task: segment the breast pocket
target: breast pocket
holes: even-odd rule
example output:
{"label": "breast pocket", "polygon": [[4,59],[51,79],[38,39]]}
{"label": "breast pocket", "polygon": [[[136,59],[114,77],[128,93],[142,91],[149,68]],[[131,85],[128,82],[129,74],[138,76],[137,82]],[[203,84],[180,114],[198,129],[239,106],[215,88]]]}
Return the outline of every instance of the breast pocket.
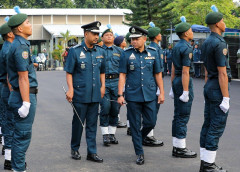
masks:
{"label": "breast pocket", "polygon": [[79,62],[78,63],[81,71],[85,71],[87,68],[88,61],[87,63],[86,59],[83,60],[79,60]]}
{"label": "breast pocket", "polygon": [[134,61],[129,61],[128,66],[128,70],[131,71],[135,71],[137,67],[137,63]]}
{"label": "breast pocket", "polygon": [[154,61],[152,60],[147,60],[146,63],[146,67],[149,71],[153,71],[153,67]]}
{"label": "breast pocket", "polygon": [[113,67],[118,68],[119,68],[119,65],[120,57],[116,56],[113,56],[111,59],[111,60]]}

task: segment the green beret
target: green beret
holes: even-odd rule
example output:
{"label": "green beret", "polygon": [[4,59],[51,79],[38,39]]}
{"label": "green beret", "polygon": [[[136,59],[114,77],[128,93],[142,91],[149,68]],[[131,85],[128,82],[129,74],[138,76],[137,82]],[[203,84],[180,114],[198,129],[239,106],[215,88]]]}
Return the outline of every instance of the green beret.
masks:
{"label": "green beret", "polygon": [[219,12],[211,12],[209,13],[208,13],[205,19],[205,23],[209,25],[210,24],[215,24],[222,20],[223,18],[223,14]]}
{"label": "green beret", "polygon": [[11,16],[8,22],[8,26],[12,28],[15,27],[16,27],[20,25],[27,19],[27,15],[23,13],[21,13]]}
{"label": "green beret", "polygon": [[160,35],[161,29],[158,27],[152,27],[154,28],[149,28],[148,31],[148,36],[149,38],[153,38],[157,36],[159,33]]}
{"label": "green beret", "polygon": [[112,29],[106,29],[102,34],[102,38],[103,36],[103,35],[109,32],[113,33]]}
{"label": "green beret", "polygon": [[187,31],[191,28],[191,24],[184,22],[179,23],[177,26],[176,24],[175,31],[178,33],[182,33]]}
{"label": "green beret", "polygon": [[131,42],[131,38],[129,37],[131,33],[129,32],[128,32],[125,37],[128,42]]}
{"label": "green beret", "polygon": [[0,34],[4,35],[10,32],[11,32],[11,28],[9,27],[7,23],[3,24],[0,28]]}

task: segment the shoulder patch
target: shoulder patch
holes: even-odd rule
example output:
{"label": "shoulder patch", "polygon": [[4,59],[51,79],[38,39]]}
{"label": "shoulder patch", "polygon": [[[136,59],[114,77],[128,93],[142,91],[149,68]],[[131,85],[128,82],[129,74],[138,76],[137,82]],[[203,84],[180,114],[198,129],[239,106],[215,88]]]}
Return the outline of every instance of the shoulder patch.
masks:
{"label": "shoulder patch", "polygon": [[192,53],[189,53],[189,58],[192,59],[193,55]]}
{"label": "shoulder patch", "polygon": [[147,48],[151,49],[156,51],[156,48],[149,46]]}
{"label": "shoulder patch", "polygon": [[226,56],[228,52],[228,49],[226,48],[223,49],[223,54]]}
{"label": "shoulder patch", "polygon": [[29,58],[28,57],[28,52],[27,51],[23,51],[22,53],[22,57],[25,59]]}

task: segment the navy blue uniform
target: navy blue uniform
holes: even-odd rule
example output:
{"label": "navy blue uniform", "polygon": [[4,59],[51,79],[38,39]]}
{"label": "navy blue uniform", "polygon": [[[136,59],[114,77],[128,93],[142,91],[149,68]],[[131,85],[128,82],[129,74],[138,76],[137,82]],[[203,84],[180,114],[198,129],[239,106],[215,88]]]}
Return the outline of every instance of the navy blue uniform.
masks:
{"label": "navy blue uniform", "polygon": [[[156,125],[156,105],[155,103],[157,87],[155,81],[154,74],[161,72],[161,64],[157,53],[155,48],[147,47],[143,52],[139,52],[137,49],[131,48],[126,49],[122,55],[120,61],[120,65],[119,72],[127,74],[126,75],[125,94],[125,98],[128,104],[127,108],[128,112],[127,113],[131,128],[132,138],[136,155],[143,155],[142,141],[147,135]],[[141,118],[142,115],[143,121]],[[142,125],[143,127],[141,131]]]}
{"label": "navy blue uniform", "polygon": [[[103,45],[103,49],[104,49],[106,53],[105,62],[106,60],[105,72],[106,76],[105,85],[106,88],[104,97],[101,102],[100,124],[101,127],[105,127],[112,126],[116,127],[118,122],[119,106],[117,102],[118,89],[119,73],[119,67],[120,57],[123,50],[116,46],[108,47],[105,45]],[[109,101],[111,100],[115,100],[115,102],[113,101]]]}
{"label": "navy blue uniform", "polygon": [[185,103],[186,102],[182,102],[179,98],[182,94],[183,93],[182,76],[182,70],[183,66],[190,67],[190,74],[193,73],[193,69],[191,65],[192,57],[192,51],[193,51],[191,46],[186,40],[182,39],[176,44],[176,45],[173,49],[173,62],[175,69],[175,77],[172,83],[172,87],[174,95],[174,118],[172,122],[172,136],[177,138],[178,139],[182,139],[186,138],[187,132],[187,124],[189,120],[190,116],[191,109],[192,103],[194,97],[193,88],[192,78],[190,76],[189,87],[189,101]]}
{"label": "navy blue uniform", "polygon": [[[193,61],[195,62],[199,62],[201,58],[201,50],[197,48],[196,47],[193,51]],[[197,64],[195,63],[194,65],[195,77],[200,77],[201,64]]]}
{"label": "navy blue uniform", "polygon": [[37,102],[36,98],[36,94],[29,93],[31,107],[30,105],[29,113],[26,118],[21,118],[18,113],[18,109],[22,106],[23,102],[21,95],[19,91],[19,79],[18,72],[23,72],[27,71],[28,73],[29,84],[30,88],[35,88],[39,85],[36,78],[36,74],[30,54],[30,42],[20,36],[16,35],[8,55],[8,59],[7,70],[9,81],[11,85],[14,90],[10,93],[9,102],[9,106],[14,114],[14,131],[12,145],[12,168],[16,171],[25,171],[25,155],[30,143],[32,132],[32,125],[34,120]]}
{"label": "navy blue uniform", "polygon": [[11,149],[13,132],[13,114],[8,104],[8,100],[10,95],[10,92],[7,83],[7,58],[11,45],[11,43],[7,41],[5,41],[3,45],[2,50],[0,53],[0,79],[2,82],[2,89],[0,90],[1,94],[1,96],[4,106],[5,112],[3,115],[3,125],[2,130],[4,138],[4,140],[5,146],[4,144],[5,149]]}
{"label": "navy blue uniform", "polygon": [[[100,87],[101,89],[100,74],[105,74],[105,53],[104,49],[99,46],[95,45],[92,49],[87,48],[85,42],[81,42],[83,43],[74,47],[69,50],[69,52],[65,67],[65,72],[72,74],[73,80],[73,86],[74,90],[73,103],[83,123],[86,119],[86,138],[88,149],[87,147],[88,154],[94,154],[97,152],[96,145],[96,137],[97,127],[98,111],[99,103],[101,100],[101,96]],[[72,130],[71,149],[78,152],[80,145],[82,133],[83,129],[77,116],[74,111],[72,123]]]}
{"label": "navy blue uniform", "polygon": [[200,147],[205,148],[210,151],[217,151],[218,147],[219,140],[223,133],[225,128],[228,115],[228,112],[224,113],[219,106],[223,100],[223,96],[220,87],[218,77],[218,71],[217,67],[224,67],[226,66],[229,79],[231,78],[231,73],[229,64],[229,60],[227,44],[222,36],[221,36],[216,33],[212,32],[208,38],[207,38],[202,47],[202,58],[204,61],[204,65],[208,73],[208,78],[207,82],[204,87],[205,106],[204,113],[204,123],[202,127],[200,139]]}
{"label": "navy blue uniform", "polygon": [[171,74],[172,64],[172,62],[173,58],[172,60],[173,56],[173,52],[172,51],[174,50],[170,49],[167,49],[166,52],[167,65],[169,73]]}

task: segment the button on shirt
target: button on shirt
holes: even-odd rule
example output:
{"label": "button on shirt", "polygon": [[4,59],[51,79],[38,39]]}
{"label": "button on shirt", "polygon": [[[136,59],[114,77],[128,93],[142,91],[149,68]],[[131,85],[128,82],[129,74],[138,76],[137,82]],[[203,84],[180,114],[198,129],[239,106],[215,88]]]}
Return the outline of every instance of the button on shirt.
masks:
{"label": "button on shirt", "polygon": [[173,49],[173,62],[175,69],[175,73],[176,75],[180,75],[182,74],[182,70],[183,66],[191,67],[190,68],[190,74],[193,73],[193,68],[192,63],[191,63],[193,59],[192,60],[193,55],[193,53],[192,55],[193,50],[191,46],[186,40],[182,39],[180,39],[180,40],[175,46]]}
{"label": "button on shirt", "polygon": [[106,55],[105,59],[106,63],[105,70],[106,74],[118,74],[119,72],[119,65],[121,53],[122,52],[119,47],[112,45],[114,46],[108,47],[105,45],[103,45],[103,49],[105,49]]}
{"label": "button on shirt", "polygon": [[152,101],[156,99],[156,91],[157,89],[154,74],[162,72],[161,71],[161,66],[159,58],[155,48],[153,48],[147,47],[143,52],[139,52],[137,49],[131,48],[126,49],[122,55],[120,59],[120,67],[119,69],[120,73],[125,73],[126,75],[125,93],[126,97],[125,97],[127,101],[142,102],[148,101]]}
{"label": "button on shirt", "polygon": [[3,44],[2,49],[0,52],[0,80],[5,80],[6,82],[7,78],[7,56],[11,47],[11,43],[9,41],[5,41]]}
{"label": "button on shirt", "polygon": [[164,54],[163,51],[159,45],[154,42],[151,42],[149,46],[155,48],[159,56],[161,66],[160,66],[162,70],[162,72],[164,72],[163,63],[164,58]]}
{"label": "button on shirt", "polygon": [[227,44],[223,38],[223,37],[218,34],[214,32],[211,32],[210,36],[206,39],[202,46],[202,54],[201,58],[202,58],[204,62],[204,66],[206,67],[208,73],[208,77],[211,78],[217,78],[218,76],[218,71],[217,67],[225,67],[226,65],[228,77],[231,78],[231,71],[229,63],[229,57],[228,48]]}
{"label": "button on shirt", "polygon": [[13,89],[19,88],[19,79],[18,72],[21,72],[28,71],[28,75],[29,83],[30,87],[37,87],[38,85],[38,83],[36,77],[36,73],[34,69],[33,63],[30,54],[30,42],[22,37],[17,35],[16,34],[14,41],[13,41],[8,55],[7,70],[8,75],[10,84],[12,85]]}
{"label": "button on shirt", "polygon": [[101,88],[100,75],[101,74],[105,73],[105,55],[106,57],[105,50],[101,47],[96,45],[91,49],[87,48],[85,42],[81,42],[83,43],[74,47],[69,50],[68,57],[65,66],[65,71],[73,75],[73,83],[74,93],[73,102],[84,103],[100,102],[101,98],[101,94],[100,89]]}

